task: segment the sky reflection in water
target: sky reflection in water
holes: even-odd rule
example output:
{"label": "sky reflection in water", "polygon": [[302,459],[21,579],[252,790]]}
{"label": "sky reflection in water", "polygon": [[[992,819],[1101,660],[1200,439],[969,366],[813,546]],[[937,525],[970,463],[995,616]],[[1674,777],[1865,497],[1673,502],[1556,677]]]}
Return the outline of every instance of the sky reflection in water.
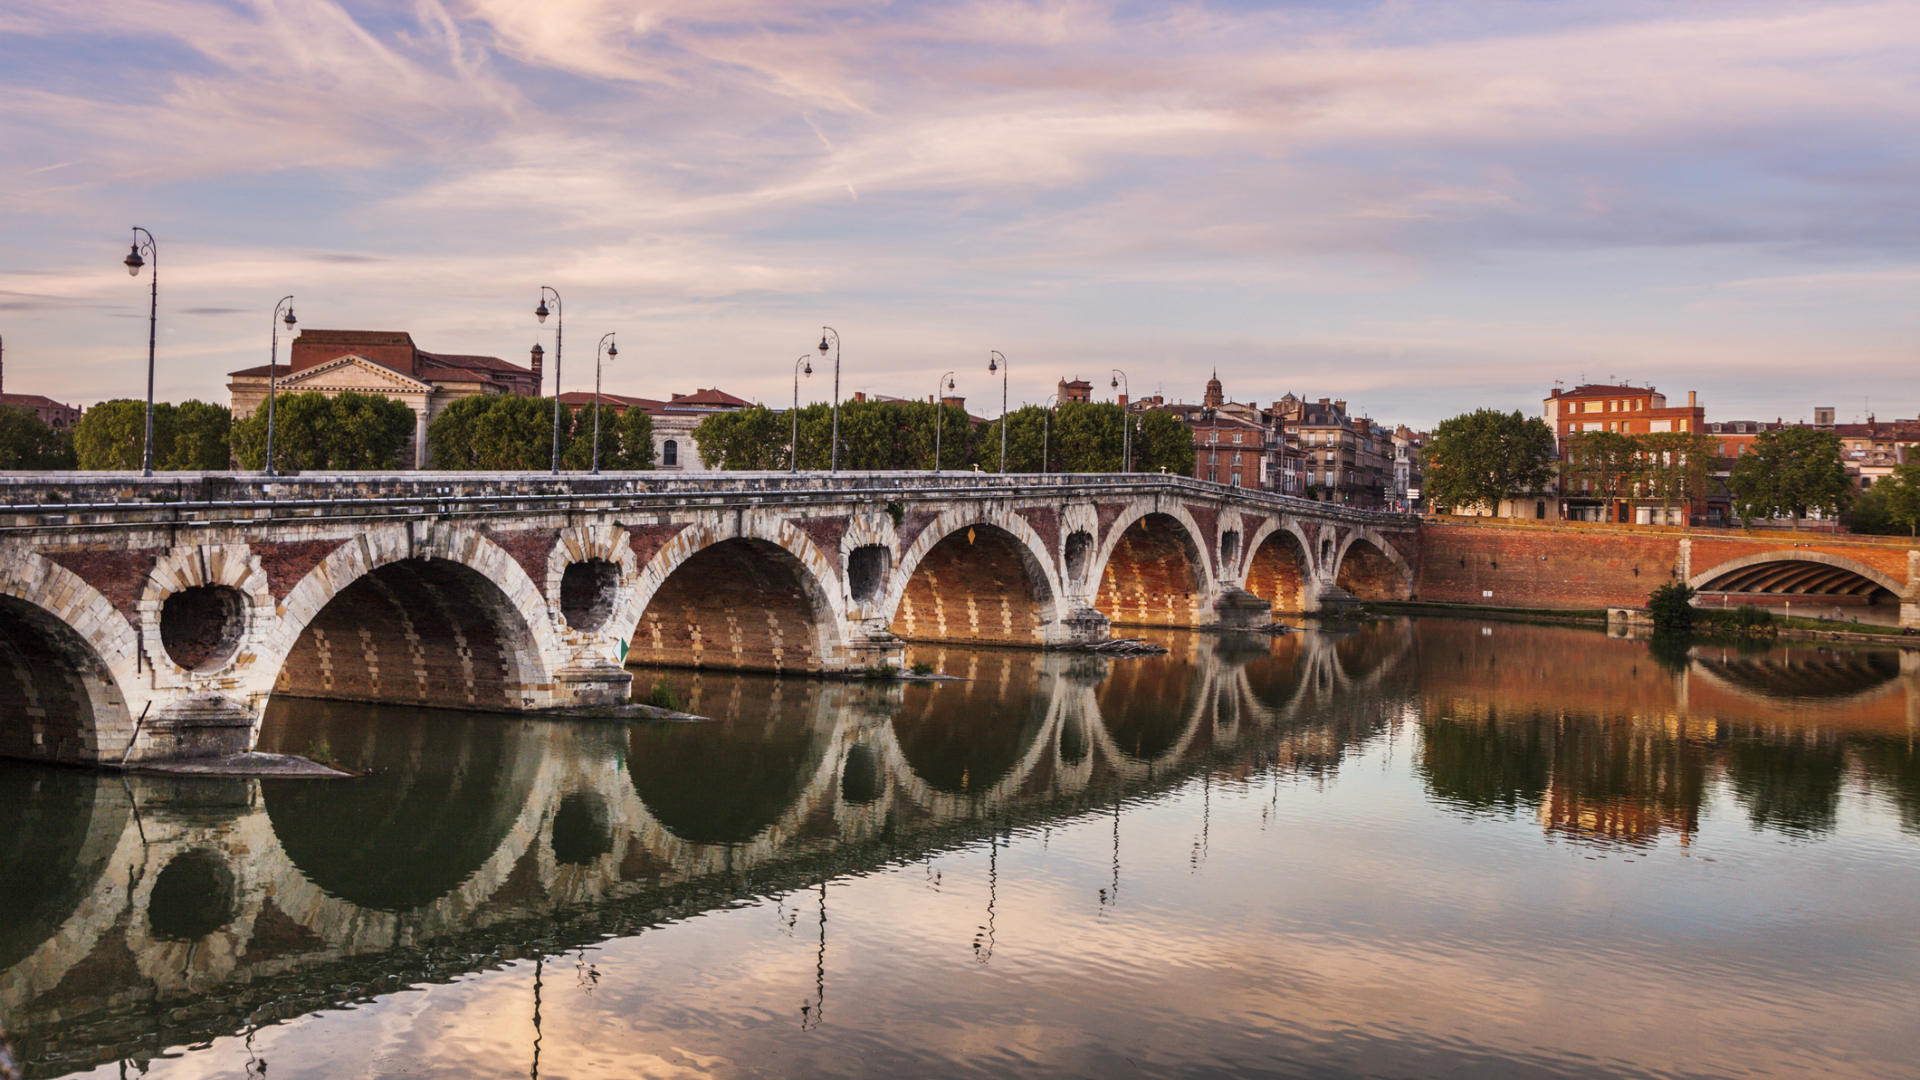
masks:
{"label": "sky reflection in water", "polygon": [[267,726],[268,748],[328,751],[374,776],[347,784],[178,783],[9,766],[0,854],[0,1012],[34,1075],[118,1075],[122,1058],[163,1077],[230,1076],[268,1062],[272,1076],[1111,1075],[1899,1076],[1913,1073],[1920,946],[1911,921],[1920,885],[1920,667],[1912,653],[1697,649],[1688,657],[1573,629],[1432,619],[1276,639],[1173,635],[1169,658],[1115,661],[1015,651],[926,649],[916,655],[970,682],[895,687],[676,673],[670,677],[712,725],[591,726],[311,702],[276,701]]}

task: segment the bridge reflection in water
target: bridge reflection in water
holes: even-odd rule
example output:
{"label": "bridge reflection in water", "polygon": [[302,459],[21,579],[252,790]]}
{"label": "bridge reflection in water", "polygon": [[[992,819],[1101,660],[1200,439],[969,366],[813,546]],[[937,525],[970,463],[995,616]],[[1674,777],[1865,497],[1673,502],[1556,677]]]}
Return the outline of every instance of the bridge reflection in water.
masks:
{"label": "bridge reflection in water", "polygon": [[[1694,842],[1704,829],[1755,828],[1802,838],[1831,834],[1850,783],[1888,807],[1909,835],[1920,834],[1920,672],[1911,653],[1696,649],[1676,656],[1579,630],[1431,619],[1276,637],[1169,634],[1170,656],[1113,661],[1091,655],[922,645],[916,654],[966,682],[893,684],[819,682],[708,672],[672,676],[692,711],[719,718],[710,724],[600,725],[301,700],[276,700],[262,734],[263,749],[325,755],[368,776],[349,782],[168,780],[0,764],[0,1012],[32,1074],[50,1076],[119,1060],[145,1061],[181,1046],[650,928],[754,897],[778,897],[1006,834],[1105,812],[1189,785],[1335,777],[1360,752],[1408,741],[1425,799],[1455,816],[1536,820],[1544,838],[1625,850]],[[975,931],[975,952],[992,956],[992,919]],[[1745,816],[1711,819],[1716,790]],[[1122,876],[1116,816],[1113,888]]]}

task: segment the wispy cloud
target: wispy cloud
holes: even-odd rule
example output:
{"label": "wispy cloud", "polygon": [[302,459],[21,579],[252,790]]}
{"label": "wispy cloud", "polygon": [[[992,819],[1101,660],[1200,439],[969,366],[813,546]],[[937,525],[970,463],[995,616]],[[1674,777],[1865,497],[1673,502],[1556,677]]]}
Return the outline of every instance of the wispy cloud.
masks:
{"label": "wispy cloud", "polygon": [[[330,0],[14,2],[0,16],[0,36],[32,44],[0,79],[0,270],[45,270],[35,289],[70,304],[131,303],[104,250],[134,217],[166,236],[162,311],[224,313],[294,290],[340,325],[403,325],[439,334],[429,347],[518,355],[531,335],[514,300],[536,279],[569,283],[569,312],[650,339],[749,396],[774,397],[782,377],[763,362],[832,311],[864,340],[874,381],[938,371],[944,349],[984,334],[1026,345],[1016,394],[1043,398],[1059,366],[1089,356],[1154,366],[1174,394],[1194,394],[1212,364],[1234,372],[1240,396],[1378,387],[1376,410],[1419,423],[1504,383],[1519,408],[1562,366],[1608,362],[1673,382],[1746,364],[1724,392],[1798,394],[1801,347],[1818,342],[1849,380],[1897,381],[1900,336],[1920,337],[1908,305],[1892,305],[1920,228],[1910,195],[1920,177],[1920,13],[1909,4],[1387,4],[1276,9],[999,0],[907,6],[864,0],[813,3],[424,0],[406,9]],[[117,330],[35,299],[0,297],[10,336],[105,359],[126,351]],[[185,324],[162,332],[205,373],[258,349]],[[1701,297],[1799,296],[1793,316]],[[624,389],[660,394],[662,370],[635,366]],[[218,375],[180,375],[175,390],[217,395]],[[42,379],[77,369],[48,360]]]}

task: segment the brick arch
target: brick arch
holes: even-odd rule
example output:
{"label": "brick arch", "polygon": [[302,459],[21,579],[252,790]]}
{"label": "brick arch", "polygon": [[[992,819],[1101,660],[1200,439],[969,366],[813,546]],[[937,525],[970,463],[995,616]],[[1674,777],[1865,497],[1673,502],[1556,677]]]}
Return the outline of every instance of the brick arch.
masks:
{"label": "brick arch", "polygon": [[901,554],[879,610],[895,635],[909,640],[954,641],[1029,646],[1048,645],[1059,631],[1061,592],[1053,553],[1025,518],[1012,511],[969,506],[947,511],[921,531]]}
{"label": "brick arch", "polygon": [[1250,593],[1269,602],[1274,613],[1297,613],[1305,611],[1316,581],[1311,542],[1297,523],[1290,520],[1269,520],[1258,529],[1246,548],[1244,586]]}
{"label": "brick arch", "polygon": [[1094,605],[1116,625],[1200,626],[1203,607],[1218,590],[1210,556],[1209,536],[1183,507],[1143,503],[1134,505],[1114,521],[1103,539],[1091,578],[1098,583]]}
{"label": "brick arch", "polygon": [[[270,634],[276,603],[258,557],[244,544],[199,545],[189,544],[174,546],[158,556],[146,578],[138,604],[141,642],[147,658],[153,663],[156,685],[189,687],[230,680],[236,675],[253,689],[266,690],[273,673],[257,676],[252,661]],[[242,599],[235,615],[242,621],[230,652],[221,660],[196,670],[183,667],[166,640],[174,630],[167,616],[168,601],[179,593],[210,588],[230,590]],[[204,627],[217,634],[219,627]]]}
{"label": "brick arch", "polygon": [[134,738],[133,714],[121,688],[140,686],[139,638],[129,621],[104,595],[66,568],[31,551],[0,552],[0,756],[83,763],[117,761]]}
{"label": "brick arch", "polygon": [[551,704],[553,671],[564,652],[541,590],[512,556],[477,530],[416,524],[381,527],[340,546],[288,591],[270,647],[276,659],[274,692],[328,698],[451,707],[515,710]]}
{"label": "brick arch", "polygon": [[[548,552],[543,593],[550,615],[564,637],[570,639],[593,638],[618,622],[620,614],[632,605],[637,573],[636,560],[627,530],[618,524],[589,526],[573,526],[560,531]],[[568,612],[578,601],[568,577],[568,570],[576,564],[602,561],[612,567],[613,579],[608,585],[608,595],[603,598],[605,609],[601,623],[583,628],[574,626]]]}
{"label": "brick arch", "polygon": [[[1375,529],[1360,529],[1348,533],[1340,540],[1330,578],[1333,582],[1362,600],[1406,599],[1410,597],[1414,579],[1413,571],[1403,555]],[[1359,556],[1353,564],[1349,564],[1349,555]],[[1364,546],[1359,552],[1354,551],[1356,544]]]}
{"label": "brick arch", "polygon": [[[1761,584],[1759,589],[1738,588],[1724,591],[1774,592],[1767,585],[1813,586],[1815,589],[1793,588],[1781,589],[1776,594],[1786,596],[1806,595],[1823,596],[1870,595],[1876,587],[1887,591],[1897,598],[1903,595],[1904,586],[1883,572],[1853,560],[1821,552],[1802,549],[1790,549],[1745,556],[1731,560],[1690,578],[1688,584],[1695,589],[1705,589],[1724,578],[1734,577],[1734,584]],[[1741,575],[1740,572],[1777,564],[1791,570],[1786,564],[1797,564],[1813,567],[1825,567],[1828,572],[1814,570],[1804,575]]]}
{"label": "brick arch", "polygon": [[639,572],[629,607],[610,621],[608,631],[628,642],[628,663],[775,671],[820,671],[841,665],[843,611],[834,560],[789,520],[719,514],[683,530],[657,552]]}

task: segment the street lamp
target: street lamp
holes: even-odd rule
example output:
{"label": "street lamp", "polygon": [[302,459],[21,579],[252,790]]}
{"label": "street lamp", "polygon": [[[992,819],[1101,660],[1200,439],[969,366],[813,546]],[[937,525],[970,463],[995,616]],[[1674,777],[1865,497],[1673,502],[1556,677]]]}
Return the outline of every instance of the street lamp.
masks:
{"label": "street lamp", "polygon": [[143,250],[154,262],[154,271],[151,280],[149,335],[149,356],[142,475],[152,477],[153,392],[155,365],[155,338],[157,319],[157,246],[150,232],[136,225],[133,229],[134,240],[129,253],[123,261],[130,275],[137,277],[145,262],[142,257]]}
{"label": "street lamp", "polygon": [[1000,462],[1000,473],[1005,475],[1006,469],[1008,423],[1007,412],[1007,379],[1010,366],[1005,356],[997,350],[990,350],[989,373],[999,370],[1003,377],[1003,390],[1002,413],[1000,420],[1001,433]]}
{"label": "street lamp", "polygon": [[810,376],[812,372],[810,361],[810,354],[803,354],[795,360],[795,371],[793,385],[793,404],[791,412],[792,432],[791,430],[789,455],[790,463],[789,473],[797,473],[798,396],[798,384],[802,375]]}
{"label": "street lamp", "polygon": [[[272,322],[269,371],[270,385],[269,394],[265,470],[268,477],[277,477],[274,454],[275,440],[275,402],[277,394],[277,332],[282,322],[291,332],[297,323],[291,303],[293,296],[289,295],[280,300],[276,305]],[[280,308],[284,305],[285,309],[283,316]]]}
{"label": "street lamp", "polygon": [[593,401],[594,415],[593,444],[591,472],[595,475],[599,475],[601,390],[601,354],[603,349],[606,359],[615,359],[618,355],[617,344],[609,344],[608,339],[613,337],[616,332],[608,332],[601,338],[596,351],[596,367],[595,388]]}
{"label": "street lamp", "polygon": [[956,372],[950,371],[941,376],[941,381],[937,386],[934,400],[935,410],[935,452],[932,472],[937,475],[941,469],[941,441],[944,424],[944,391],[955,389],[952,377]]}
{"label": "street lamp", "polygon": [[560,461],[560,426],[561,404],[560,399],[563,321],[563,301],[558,291],[543,284],[540,288],[539,301],[534,311],[537,322],[543,325],[550,312],[546,302],[548,294],[552,295],[553,305],[551,313],[556,316],[554,383],[551,465],[552,474],[558,477]]}
{"label": "street lamp", "polygon": [[837,473],[840,450],[839,433],[840,383],[840,337],[835,329],[823,325],[823,334],[818,348],[824,359],[829,347],[828,335],[831,335],[834,358],[834,380],[832,404],[832,442],[830,462],[830,472]]}
{"label": "street lamp", "polygon": [[1128,408],[1131,400],[1130,389],[1126,374],[1118,369],[1112,369],[1112,378],[1109,385],[1113,388],[1122,388],[1123,452],[1123,473],[1131,473],[1130,432],[1130,414]]}
{"label": "street lamp", "polygon": [[1043,434],[1042,475],[1046,475],[1050,472],[1048,468],[1050,433],[1050,420],[1054,406],[1057,401],[1058,393],[1049,396],[1044,405],[1043,420]]}

